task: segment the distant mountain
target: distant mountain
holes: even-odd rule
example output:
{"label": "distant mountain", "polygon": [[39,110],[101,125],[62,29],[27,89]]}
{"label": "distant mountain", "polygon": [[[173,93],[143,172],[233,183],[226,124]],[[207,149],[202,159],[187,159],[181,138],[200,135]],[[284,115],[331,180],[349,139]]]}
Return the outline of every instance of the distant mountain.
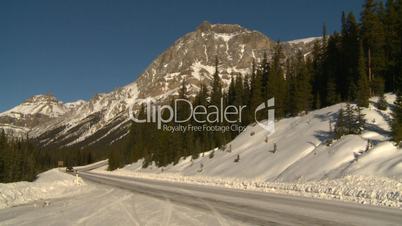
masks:
{"label": "distant mountain", "polygon": [[[215,60],[219,60],[219,73],[225,86],[228,85],[232,75],[244,75],[250,73],[253,60],[260,62],[265,52],[268,58],[272,57],[274,47],[279,44],[259,32],[244,28],[239,25],[225,24],[210,24],[204,21],[196,30],[187,34],[180,38],[170,47],[155,59],[139,77],[136,81],[128,85],[108,93],[98,94],[88,101],[80,101],[64,104],[52,96],[46,95],[35,96],[12,109],[0,114],[0,128],[5,129],[8,134],[21,135],[26,134],[39,140],[43,146],[50,146],[55,147],[77,145],[91,145],[97,143],[110,143],[125,136],[128,132],[128,109],[137,107],[144,99],[151,97],[163,102],[169,97],[177,94],[182,80],[186,79],[190,96],[197,92],[201,82],[209,82],[215,70]],[[313,41],[318,38],[310,38],[286,42],[281,43],[285,57],[291,57],[299,51],[306,55],[311,51]]]}
{"label": "distant mountain", "polygon": [[36,95],[30,98],[29,98],[19,105],[7,111],[0,114],[0,127],[7,131],[5,132],[11,133],[15,136],[22,136],[32,129],[41,124],[53,119],[61,116],[72,110],[81,103],[69,104],[64,104],[51,95]]}

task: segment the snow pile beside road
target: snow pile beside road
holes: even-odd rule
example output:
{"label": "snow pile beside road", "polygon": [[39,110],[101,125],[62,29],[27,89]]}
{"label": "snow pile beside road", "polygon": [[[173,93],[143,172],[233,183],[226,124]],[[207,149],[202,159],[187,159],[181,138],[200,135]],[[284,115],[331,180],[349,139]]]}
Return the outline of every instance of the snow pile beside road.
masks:
{"label": "snow pile beside road", "polygon": [[88,186],[80,179],[62,172],[57,169],[53,169],[40,174],[39,173],[38,179],[33,182],[22,182],[10,183],[4,184],[0,183],[0,209],[14,206],[24,204],[35,201],[68,196],[82,192],[87,190]]}
{"label": "snow pile beside road", "polygon": [[276,193],[281,194],[288,194],[298,196],[311,197],[332,200],[340,200],[358,202],[364,204],[402,208],[402,180],[396,180],[384,177],[356,175],[351,175],[338,179],[303,182],[270,182],[264,181],[258,178],[253,179],[237,178],[212,177],[204,176],[184,176],[179,174],[169,173],[151,173],[137,172],[124,169],[120,169],[113,172],[101,170],[94,170],[93,172],[104,174],[115,175],[145,179],[158,180],[172,182],[214,186],[236,189],[245,190]]}

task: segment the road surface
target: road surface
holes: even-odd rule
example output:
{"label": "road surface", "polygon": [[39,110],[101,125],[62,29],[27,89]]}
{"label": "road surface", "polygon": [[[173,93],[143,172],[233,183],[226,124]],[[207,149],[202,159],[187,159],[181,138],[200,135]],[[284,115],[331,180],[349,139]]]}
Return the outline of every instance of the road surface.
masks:
{"label": "road surface", "polygon": [[322,200],[260,192],[245,191],[200,185],[186,184],[152,180],[101,174],[92,172],[79,171],[81,177],[87,180],[112,186],[151,196],[170,200],[170,201],[209,211],[216,215],[226,216],[245,223],[249,223],[255,225],[402,225],[402,211],[398,209],[377,207],[338,201]]}

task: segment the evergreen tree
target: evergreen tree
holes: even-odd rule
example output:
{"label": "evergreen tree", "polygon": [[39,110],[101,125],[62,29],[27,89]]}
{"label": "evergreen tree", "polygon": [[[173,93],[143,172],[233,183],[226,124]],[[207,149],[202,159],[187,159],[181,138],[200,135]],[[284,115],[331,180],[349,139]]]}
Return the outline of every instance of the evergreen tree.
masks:
{"label": "evergreen tree", "polygon": [[[213,80],[211,86],[212,86],[211,91],[211,93],[210,104],[218,107],[219,106],[221,105],[221,101],[223,97],[221,80],[219,74],[219,70],[218,66],[219,66],[218,58],[216,58],[215,68],[215,72],[213,76]],[[225,143],[224,135],[220,132],[214,132],[213,141],[215,147],[218,147]],[[221,125],[222,122],[215,122],[217,123],[213,123],[213,125],[217,126]],[[220,116],[215,116],[218,117]]]}
{"label": "evergreen tree", "polygon": [[345,119],[345,114],[343,108],[341,108],[338,112],[337,120],[335,126],[334,133],[335,131],[335,137],[338,139],[344,135],[347,134],[347,129]]}
{"label": "evergreen tree", "polygon": [[401,40],[402,30],[401,23],[402,19],[400,19],[402,14],[402,9],[401,11],[402,4],[400,0],[399,1],[400,6],[398,10],[398,5],[397,1],[393,0],[387,0],[386,5],[386,10],[383,23],[384,24],[385,42],[385,55],[386,59],[385,64],[386,69],[385,73],[386,81],[386,90],[393,91],[395,92],[397,88],[397,78],[402,74],[400,69],[398,69],[398,65],[402,58],[401,51]]}
{"label": "evergreen tree", "polygon": [[236,106],[240,106],[245,105],[248,103],[244,103],[243,98],[244,100],[244,84],[243,79],[241,75],[238,75],[236,78],[235,83],[235,87],[234,88],[235,92],[234,105]]}
{"label": "evergreen tree", "polygon": [[287,86],[284,75],[282,61],[284,57],[281,44],[277,43],[275,47],[273,56],[271,64],[267,87],[268,91],[268,98],[275,97],[275,117],[280,118],[284,117],[285,111],[285,103],[287,91]]}
{"label": "evergreen tree", "polygon": [[[264,101],[262,91],[262,83],[261,85],[262,79],[261,80],[262,74],[261,70],[256,70],[256,66],[254,61],[253,60],[252,73],[250,85],[250,106],[251,120],[254,120],[254,112],[257,107]],[[259,111],[257,115],[257,119],[259,120],[263,119],[265,115],[263,111]]]}
{"label": "evergreen tree", "polygon": [[333,35],[329,37],[328,42],[326,48],[324,52],[323,61],[323,82],[324,86],[322,88],[322,99],[326,101],[324,101],[324,105],[326,106],[334,104],[340,101],[342,96],[341,97],[342,90],[341,92],[341,87],[343,87],[344,77],[343,79],[342,74],[341,67],[342,69],[340,58],[341,60],[341,48],[340,50],[341,42],[341,37],[338,33],[334,33]]}
{"label": "evergreen tree", "polygon": [[[183,122],[179,122],[178,124],[183,126],[187,126],[189,123],[189,117],[191,113],[191,109],[189,107],[187,103],[181,102],[184,100],[188,101],[188,97],[187,84],[185,80],[184,78],[179,92],[179,97],[182,101],[179,102],[182,104],[178,104],[177,114],[180,121],[185,121]],[[191,150],[192,148],[193,134],[191,131],[187,131],[189,132],[182,133],[179,140],[180,140],[180,145],[176,148],[179,148],[182,156],[187,156],[191,154],[190,148]]]}
{"label": "evergreen tree", "polygon": [[329,78],[326,85],[327,89],[326,96],[326,102],[325,100],[326,105],[332,105],[338,102],[339,100],[338,95],[336,91],[336,84],[334,79],[333,78]]}
{"label": "evergreen tree", "polygon": [[288,78],[289,90],[288,103],[288,112],[292,115],[296,115],[301,112],[310,110],[311,106],[312,96],[311,85],[310,81],[311,77],[311,72],[310,68],[311,66],[311,62],[307,63],[305,62],[303,54],[299,52],[296,57],[294,61],[294,66],[289,69]]}
{"label": "evergreen tree", "polygon": [[242,115],[242,119],[243,125],[247,126],[247,125],[253,121],[253,117],[251,111],[251,95],[250,80],[250,76],[248,75],[246,75],[243,81],[243,87],[242,104],[246,106],[244,114]]}
{"label": "evergreen tree", "polygon": [[361,113],[361,108],[357,107],[356,108],[351,105],[352,104],[347,103],[345,109],[341,108],[338,112],[337,120],[335,126],[335,137],[338,139],[343,136],[345,135],[352,134],[361,134],[365,126],[366,121],[364,117],[365,115]]}
{"label": "evergreen tree", "polygon": [[398,95],[396,102],[395,100],[395,105],[393,111],[392,132],[393,138],[393,139],[398,145],[401,141],[402,143],[402,95]]}
{"label": "evergreen tree", "polygon": [[317,109],[321,108],[322,104],[321,96],[323,92],[322,87],[324,87],[323,80],[323,66],[322,62],[323,54],[322,42],[318,40],[316,40],[313,47],[312,54],[312,91],[314,98],[314,100],[313,105],[315,109]]}
{"label": "evergreen tree", "polygon": [[385,68],[385,59],[384,48],[385,40],[384,27],[378,12],[379,12],[379,5],[373,0],[367,0],[363,6],[363,10],[361,14],[361,35],[366,54],[366,58],[369,62],[368,61],[369,73],[368,71],[370,82],[376,76],[382,76]]}
{"label": "evergreen tree", "polygon": [[341,96],[343,100],[354,100],[356,97],[356,84],[358,80],[358,75],[359,61],[358,63],[359,55],[359,28],[355,18],[353,14],[349,13],[345,19],[345,14],[343,14],[343,18],[341,38],[341,44],[342,46],[340,50],[341,57],[340,61],[341,71],[340,79],[338,84],[340,88]]}
{"label": "evergreen tree", "polygon": [[367,76],[365,68],[366,68],[363,50],[362,45],[361,45],[359,57],[359,68],[358,72],[359,76],[358,84],[357,99],[357,105],[360,107],[368,107],[369,103],[369,87],[367,79]]}
{"label": "evergreen tree", "polygon": [[385,98],[385,95],[384,94],[380,96],[378,100],[376,106],[377,104],[377,108],[380,110],[384,110],[383,111],[387,110],[388,106],[388,104]]}
{"label": "evergreen tree", "polygon": [[228,93],[227,97],[228,97],[227,101],[229,105],[233,105],[235,101],[236,97],[237,93],[236,95],[235,80],[233,76],[231,77],[231,81],[229,85]]}
{"label": "evergreen tree", "polygon": [[5,163],[6,158],[5,157],[8,153],[6,149],[5,150],[7,140],[6,139],[5,133],[3,129],[0,129],[0,182],[5,180],[5,172],[6,168]]}
{"label": "evergreen tree", "polygon": [[219,63],[218,58],[216,58],[215,67],[215,72],[213,76],[212,85],[211,83],[212,88],[211,93],[211,104],[214,105],[219,106],[221,101],[221,99],[223,96],[222,89],[222,85],[221,80],[219,74]]}
{"label": "evergreen tree", "polygon": [[357,106],[355,109],[355,120],[353,124],[353,128],[352,130],[354,134],[361,134],[364,129],[366,125],[365,114],[362,113],[362,109],[361,108]]}
{"label": "evergreen tree", "polygon": [[268,90],[267,86],[270,69],[270,67],[267,56],[266,52],[264,52],[263,59],[261,63],[261,80],[262,90],[263,100],[264,98],[265,100],[268,95]]}

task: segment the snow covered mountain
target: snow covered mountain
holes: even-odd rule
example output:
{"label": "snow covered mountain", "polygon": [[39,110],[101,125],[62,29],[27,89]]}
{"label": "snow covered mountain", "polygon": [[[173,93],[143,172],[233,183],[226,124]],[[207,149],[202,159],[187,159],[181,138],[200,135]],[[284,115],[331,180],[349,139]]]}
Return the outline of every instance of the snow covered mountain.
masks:
{"label": "snow covered mountain", "polygon": [[[186,79],[190,95],[195,94],[201,81],[206,82],[210,81],[215,70],[215,63],[218,58],[220,75],[224,84],[228,84],[232,75],[249,74],[253,60],[260,61],[265,53],[270,58],[277,43],[258,31],[249,30],[238,25],[224,24],[210,24],[204,21],[196,30],[187,34],[180,38],[169,48],[156,58],[138,78],[137,81],[108,93],[98,94],[88,101],[81,101],[63,104],[54,97],[47,95],[34,96],[16,107],[0,114],[0,128],[5,129],[8,134],[21,135],[27,134],[38,139],[45,146],[53,146],[58,147],[79,144],[89,145],[101,142],[110,143],[124,136],[128,130],[128,108],[135,107],[144,99],[150,97],[163,101],[169,97],[176,94],[182,80]],[[285,57],[290,57],[298,51],[308,54],[312,47],[312,42],[317,38],[310,38],[303,41],[281,43]]]}
{"label": "snow covered mountain", "polygon": [[2,128],[8,133],[14,133],[13,136],[22,136],[29,131],[34,128],[52,119],[57,118],[63,115],[77,107],[85,102],[70,103],[64,104],[55,97],[51,95],[36,95],[30,98],[29,98],[19,105],[7,111],[0,114],[0,128]]}

